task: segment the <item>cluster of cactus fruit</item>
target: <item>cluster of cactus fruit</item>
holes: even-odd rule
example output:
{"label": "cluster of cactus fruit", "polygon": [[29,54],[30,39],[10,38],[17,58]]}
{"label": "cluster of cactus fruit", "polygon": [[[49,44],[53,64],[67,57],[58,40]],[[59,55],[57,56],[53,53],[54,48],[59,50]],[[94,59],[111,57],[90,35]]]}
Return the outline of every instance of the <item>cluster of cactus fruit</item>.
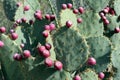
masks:
{"label": "cluster of cactus fruit", "polygon": [[4,11],[6,15],[8,20],[10,20],[13,24],[13,26],[9,26],[9,31],[7,31],[6,24],[0,27],[0,61],[1,65],[0,70],[0,75],[2,80],[18,80],[16,79],[23,80],[120,80],[120,69],[119,65],[120,61],[119,56],[120,58],[120,27],[119,29],[120,23],[120,7],[119,9],[120,0],[79,0],[81,1],[75,0],[48,0],[42,1],[46,4],[47,8],[43,8],[44,4],[40,2],[43,0],[20,0],[22,1],[16,0],[3,0],[2,4],[3,2],[4,7]]}

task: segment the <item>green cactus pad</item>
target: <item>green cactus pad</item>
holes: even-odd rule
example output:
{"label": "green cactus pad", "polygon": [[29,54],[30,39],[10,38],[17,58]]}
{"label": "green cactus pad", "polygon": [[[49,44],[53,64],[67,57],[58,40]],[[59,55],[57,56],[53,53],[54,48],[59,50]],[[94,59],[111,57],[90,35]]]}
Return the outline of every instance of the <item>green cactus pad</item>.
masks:
{"label": "green cactus pad", "polygon": [[119,9],[120,0],[114,0],[114,9],[117,15],[120,15],[120,7]]}
{"label": "green cactus pad", "polygon": [[45,80],[72,80],[72,78],[69,72],[63,71],[56,71],[56,72],[52,74],[54,75],[52,75],[47,79]]}
{"label": "green cactus pad", "polygon": [[86,1],[90,8],[96,12],[98,12],[105,8],[109,3],[110,0],[86,0]]}
{"label": "green cactus pad", "polygon": [[78,28],[81,34],[86,37],[95,36],[103,35],[103,25],[100,21],[100,17],[98,13],[94,13],[91,11],[86,11],[85,13],[77,17],[81,17],[83,22],[79,24],[78,23]]}
{"label": "green cactus pad", "polygon": [[8,19],[13,21],[14,19],[15,13],[17,9],[17,8],[16,4],[18,0],[4,0],[3,3],[5,14],[6,15]]}
{"label": "green cactus pad", "polygon": [[96,65],[90,67],[93,67],[97,72],[101,72],[107,69],[108,65],[110,62],[110,58],[111,48],[111,44],[109,40],[105,37],[101,36],[97,37],[91,37],[87,39],[87,42],[89,46],[89,50],[91,54],[91,56],[95,58],[96,60]]}
{"label": "green cactus pad", "polygon": [[77,25],[77,18],[75,14],[74,14],[72,10],[68,9],[64,10],[62,10],[60,14],[60,24],[61,26],[65,26],[66,25],[66,21],[70,20],[72,23],[72,27],[76,27]]}
{"label": "green cactus pad", "polygon": [[118,17],[117,16],[113,16],[107,15],[107,19],[109,20],[110,24],[107,25],[107,30],[112,31],[114,31],[115,27],[119,27],[120,23],[117,22]]}
{"label": "green cactus pad", "polygon": [[80,75],[82,79],[83,80],[98,80],[98,75],[93,71],[89,69],[87,70],[80,74]]}
{"label": "green cactus pad", "polygon": [[111,59],[113,66],[113,68],[114,66],[117,70],[113,78],[115,80],[119,80],[120,78],[120,64],[119,66],[120,60],[120,47],[118,48],[113,50],[112,52]]}
{"label": "green cactus pad", "polygon": [[110,39],[114,47],[115,48],[119,48],[120,46],[120,33],[116,34],[114,34]]}
{"label": "green cactus pad", "polygon": [[[34,0],[24,0],[24,2],[22,4],[17,10],[15,16],[16,14],[15,19],[16,20],[20,19],[24,17],[27,19],[27,22],[32,19],[34,19],[34,15],[35,11],[40,9],[40,6],[38,0],[32,1]],[[26,6],[27,5],[31,6],[30,7],[29,11],[24,11],[24,6]]]}
{"label": "green cactus pad", "polygon": [[[1,48],[0,49],[0,59],[2,63],[1,66],[2,64],[2,68],[4,72],[4,76],[6,73],[6,79],[9,80],[16,80],[16,77],[20,79],[20,80],[24,80],[24,75],[26,74],[22,73],[21,67],[22,68],[20,64],[15,61],[14,62],[13,56],[17,51],[18,53],[21,52],[17,44],[14,43],[16,42],[12,42],[8,36],[2,35],[1,35],[0,39],[3,41],[5,46]],[[19,74],[16,74],[17,73]]]}
{"label": "green cactus pad", "polygon": [[56,58],[61,61],[62,61],[63,65],[65,70],[69,71],[73,71],[76,70],[82,66],[87,59],[88,57],[89,52],[88,54],[88,49],[85,39],[81,36],[77,30],[69,29],[65,27],[63,27],[59,29],[53,36],[53,43],[55,50],[56,54]]}

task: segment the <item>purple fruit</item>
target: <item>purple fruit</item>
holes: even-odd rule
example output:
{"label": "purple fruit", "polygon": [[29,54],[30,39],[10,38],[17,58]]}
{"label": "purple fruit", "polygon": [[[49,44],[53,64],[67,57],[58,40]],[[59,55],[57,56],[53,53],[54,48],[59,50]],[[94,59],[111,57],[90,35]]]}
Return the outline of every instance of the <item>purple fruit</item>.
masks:
{"label": "purple fruit", "polygon": [[103,16],[101,17],[103,21],[108,19],[105,17],[107,16]]}
{"label": "purple fruit", "polygon": [[45,50],[42,52],[42,56],[46,58],[48,58],[50,56],[50,52],[47,50]]}
{"label": "purple fruit", "polygon": [[38,13],[42,14],[42,11],[40,10],[36,10],[36,13]]}
{"label": "purple fruit", "polygon": [[100,72],[98,75],[99,78],[102,79],[106,76],[105,75],[103,72]]}
{"label": "purple fruit", "polygon": [[19,19],[17,20],[16,21],[17,25],[18,24],[22,23],[22,21],[23,20]]}
{"label": "purple fruit", "polygon": [[4,27],[0,27],[0,33],[5,33],[6,32],[6,28]]}
{"label": "purple fruit", "polygon": [[18,34],[16,33],[11,33],[10,37],[11,37],[12,40],[16,40],[18,38]]}
{"label": "purple fruit", "polygon": [[62,70],[63,66],[63,64],[59,61],[55,61],[54,64],[55,69],[60,70]]}
{"label": "purple fruit", "polygon": [[31,6],[27,5],[25,6],[24,7],[24,11],[27,11],[31,8],[29,7]]}
{"label": "purple fruit", "polygon": [[84,8],[83,7],[79,7],[78,9],[81,14],[85,13],[84,12]]}
{"label": "purple fruit", "polygon": [[46,51],[46,47],[44,46],[38,46],[38,48],[37,48],[39,53],[41,54],[45,49]]}
{"label": "purple fruit", "polygon": [[50,19],[51,21],[55,20],[55,15],[50,15]]}
{"label": "purple fruit", "polygon": [[87,60],[87,64],[90,65],[95,65],[96,63],[96,62],[95,58],[91,57]]}
{"label": "purple fruit", "polygon": [[13,26],[13,28],[16,28],[17,27],[17,23],[14,23]]}
{"label": "purple fruit", "polygon": [[46,30],[42,32],[42,34],[46,39],[48,37],[49,33],[49,32],[50,31]]}
{"label": "purple fruit", "polygon": [[78,12],[78,9],[74,9],[73,12],[74,14],[78,14],[79,10]]}
{"label": "purple fruit", "polygon": [[62,4],[62,9],[66,9],[67,7],[67,5],[66,4]]}
{"label": "purple fruit", "polygon": [[70,28],[72,26],[72,22],[71,21],[67,21],[66,23],[66,27]]}
{"label": "purple fruit", "polygon": [[53,66],[53,63],[52,59],[48,58],[46,58],[44,62],[46,66],[47,65],[49,67]]}
{"label": "purple fruit", "polygon": [[103,10],[103,12],[107,14],[108,12],[109,14],[110,8],[111,7],[105,7]]}
{"label": "purple fruit", "polygon": [[106,25],[110,23],[109,20],[105,19],[104,21],[104,25],[105,23]]}
{"label": "purple fruit", "polygon": [[24,58],[29,58],[31,55],[30,51],[28,50],[24,50],[23,54]]}
{"label": "purple fruit", "polygon": [[24,48],[24,44],[23,43],[19,45],[21,46],[19,47]]}
{"label": "purple fruit", "polygon": [[21,61],[23,58],[24,57],[20,54],[16,53],[13,55],[13,59],[19,61]]}
{"label": "purple fruit", "polygon": [[12,29],[10,29],[10,33],[14,33],[15,31]]}
{"label": "purple fruit", "polygon": [[55,28],[55,24],[51,23],[52,24],[49,24],[51,32],[53,30],[55,30],[56,26]]}
{"label": "purple fruit", "polygon": [[51,15],[47,14],[45,15],[45,19],[50,20],[50,16]]}
{"label": "purple fruit", "polygon": [[81,80],[81,77],[78,75],[77,75],[72,79],[75,80]]}
{"label": "purple fruit", "polygon": [[16,6],[19,7],[23,4],[21,2],[17,2]]}
{"label": "purple fruit", "polygon": [[111,15],[115,15],[115,10],[112,8],[110,8],[109,12]]}
{"label": "purple fruit", "polygon": [[27,20],[24,16],[22,19],[21,17],[21,21],[25,23],[26,23]]}
{"label": "purple fruit", "polygon": [[46,43],[45,46],[46,49],[49,50],[51,49],[51,44],[50,43]]}
{"label": "purple fruit", "polygon": [[42,20],[42,14],[40,13],[35,13],[34,15],[36,19]]}
{"label": "purple fruit", "polygon": [[81,17],[80,19],[79,17],[77,20],[78,23],[81,23],[82,21]]}
{"label": "purple fruit", "polygon": [[101,12],[98,14],[102,17],[106,15],[102,12]]}
{"label": "purple fruit", "polygon": [[114,30],[115,33],[119,33],[120,32],[120,28],[118,27],[117,26]]}
{"label": "purple fruit", "polygon": [[73,6],[71,3],[68,3],[67,6],[67,8],[71,9]]}
{"label": "purple fruit", "polygon": [[29,20],[29,24],[31,25],[35,23],[34,22],[33,20]]}
{"label": "purple fruit", "polygon": [[2,41],[0,41],[0,48],[4,46],[4,42]]}
{"label": "purple fruit", "polygon": [[44,28],[46,30],[50,30],[50,26],[49,25],[45,25]]}

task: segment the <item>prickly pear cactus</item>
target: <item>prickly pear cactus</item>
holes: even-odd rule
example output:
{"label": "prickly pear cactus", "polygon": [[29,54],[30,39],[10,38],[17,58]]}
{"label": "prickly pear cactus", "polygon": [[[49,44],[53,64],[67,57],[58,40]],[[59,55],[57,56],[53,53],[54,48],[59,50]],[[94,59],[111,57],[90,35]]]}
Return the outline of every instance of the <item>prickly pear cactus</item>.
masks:
{"label": "prickly pear cactus", "polygon": [[120,80],[120,70],[119,65],[120,61],[119,59],[120,45],[119,47],[120,39],[120,14],[119,6],[120,0],[42,0],[0,0],[0,14],[2,15],[0,18],[1,22],[0,23],[0,74],[0,80],[18,80],[16,79],[23,80]]}

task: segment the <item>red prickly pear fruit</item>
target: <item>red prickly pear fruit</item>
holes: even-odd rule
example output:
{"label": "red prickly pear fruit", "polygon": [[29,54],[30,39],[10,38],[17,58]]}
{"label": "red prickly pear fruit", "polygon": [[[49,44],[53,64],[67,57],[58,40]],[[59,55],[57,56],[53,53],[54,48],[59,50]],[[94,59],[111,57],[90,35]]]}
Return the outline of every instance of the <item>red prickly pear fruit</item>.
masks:
{"label": "red prickly pear fruit", "polygon": [[50,16],[51,15],[47,14],[45,15],[45,19],[50,20]]}
{"label": "red prickly pear fruit", "polygon": [[50,19],[51,21],[55,20],[55,15],[50,15]]}
{"label": "red prickly pear fruit", "polygon": [[49,67],[53,66],[53,63],[52,59],[48,58],[46,58],[44,62],[46,66],[47,65]]}
{"label": "red prickly pear fruit", "polygon": [[101,17],[103,21],[108,19],[105,17],[107,16],[103,16]]}
{"label": "red prickly pear fruit", "polygon": [[63,66],[62,62],[58,61],[55,61],[54,64],[55,69],[60,70],[62,70]]}
{"label": "red prickly pear fruit", "polygon": [[16,53],[13,55],[13,59],[19,61],[21,61],[23,58],[24,57],[20,54]]}
{"label": "red prickly pear fruit", "polygon": [[12,29],[10,29],[10,33],[14,33],[15,31]]}
{"label": "red prickly pear fruit", "polygon": [[17,19],[19,20],[16,20],[17,25],[18,24],[22,23],[21,19]]}
{"label": "red prickly pear fruit", "polygon": [[38,13],[42,14],[42,11],[40,10],[36,10],[36,13]]}
{"label": "red prickly pear fruit", "polygon": [[66,4],[62,4],[62,8],[63,10],[67,8],[67,5]]}
{"label": "red prickly pear fruit", "polygon": [[50,52],[48,50],[44,50],[42,53],[42,55],[44,58],[48,58],[50,56]]}
{"label": "red prickly pear fruit", "polygon": [[96,62],[95,58],[91,57],[87,60],[87,64],[90,65],[95,65],[96,63]]}
{"label": "red prickly pear fruit", "polygon": [[67,8],[71,9],[73,6],[71,3],[68,3],[67,6]]}
{"label": "red prickly pear fruit", "polygon": [[12,40],[16,40],[18,38],[18,34],[16,33],[11,33],[11,36],[10,36]]}
{"label": "red prickly pear fruit", "polygon": [[34,22],[33,20],[29,20],[29,24],[31,25],[35,23]]}
{"label": "red prickly pear fruit", "polygon": [[46,43],[45,46],[46,49],[49,50],[51,49],[51,44],[50,43]]}
{"label": "red prickly pear fruit", "polygon": [[49,33],[49,32],[50,31],[46,30],[42,32],[42,34],[46,39],[48,37]]}
{"label": "red prickly pear fruit", "polygon": [[28,5],[24,6],[24,11],[29,11],[30,7],[31,6]]}
{"label": "red prickly pear fruit", "polygon": [[120,28],[118,27],[117,26],[114,30],[115,33],[119,33],[120,32]]}
{"label": "red prickly pear fruit", "polygon": [[4,46],[4,42],[2,41],[0,41],[0,48]]}
{"label": "red prickly pear fruit", "polygon": [[35,13],[34,15],[36,19],[42,20],[42,14],[40,13]]}
{"label": "red prickly pear fruit", "polygon": [[55,30],[56,26],[55,28],[55,24],[51,23],[52,24],[49,24],[51,32],[53,30]]}
{"label": "red prickly pear fruit", "polygon": [[25,23],[26,23],[27,20],[24,16],[22,19],[21,17],[21,21]]}
{"label": "red prickly pear fruit", "polygon": [[71,21],[67,21],[66,23],[66,27],[70,28],[72,26],[72,22]]}
{"label": "red prickly pear fruit", "polygon": [[50,26],[49,25],[45,25],[44,28],[46,30],[50,30]]}
{"label": "red prickly pear fruit", "polygon": [[73,12],[74,14],[78,14],[79,10],[78,12],[78,9],[74,9]]}
{"label": "red prickly pear fruit", "polygon": [[79,17],[77,20],[78,23],[81,23],[82,21],[81,17],[80,19]]}
{"label": "red prickly pear fruit", "polygon": [[13,28],[16,28],[17,27],[17,23],[14,23],[13,26]]}
{"label": "red prickly pear fruit", "polygon": [[6,28],[4,27],[0,27],[0,33],[5,33],[6,32]]}
{"label": "red prickly pear fruit", "polygon": [[84,8],[83,7],[79,7],[78,9],[81,14],[85,13],[84,12]]}
{"label": "red prickly pear fruit", "polygon": [[105,75],[103,72],[100,72],[98,75],[99,78],[102,79],[106,76]]}
{"label": "red prickly pear fruit", "polygon": [[109,20],[105,19],[104,22],[104,24],[108,25],[110,23]]}
{"label": "red prickly pear fruit", "polygon": [[77,75],[72,79],[75,80],[81,80],[81,77],[78,75]]}
{"label": "red prickly pear fruit", "polygon": [[102,12],[101,12],[98,14],[102,17],[106,15]]}
{"label": "red prickly pear fruit", "polygon": [[31,55],[30,51],[28,50],[24,50],[23,54],[24,58],[29,58]]}
{"label": "red prickly pear fruit", "polygon": [[109,10],[107,9],[103,9],[103,12],[107,14],[108,12],[109,14]]}
{"label": "red prickly pear fruit", "polygon": [[19,7],[23,4],[21,2],[17,2],[16,6]]}
{"label": "red prickly pear fruit", "polygon": [[109,12],[111,15],[115,15],[115,10],[112,8],[111,7]]}
{"label": "red prickly pear fruit", "polygon": [[38,46],[38,48],[37,48],[39,53],[41,54],[45,49],[46,51],[46,47],[44,46]]}
{"label": "red prickly pear fruit", "polygon": [[24,48],[25,45],[23,43],[19,45],[21,46],[19,47]]}

